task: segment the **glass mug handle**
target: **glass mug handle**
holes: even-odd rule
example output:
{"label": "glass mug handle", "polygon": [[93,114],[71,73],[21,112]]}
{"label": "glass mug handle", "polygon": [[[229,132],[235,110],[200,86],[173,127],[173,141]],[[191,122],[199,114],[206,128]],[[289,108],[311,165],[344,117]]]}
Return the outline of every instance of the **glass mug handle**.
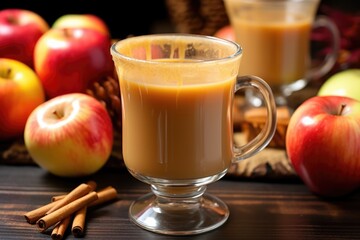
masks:
{"label": "glass mug handle", "polygon": [[274,97],[271,89],[267,83],[262,79],[255,76],[250,75],[246,76],[237,76],[236,83],[234,92],[244,88],[253,88],[257,91],[262,95],[264,99],[265,107],[267,110],[267,120],[264,127],[258,135],[253,139],[244,145],[240,146],[234,146],[233,149],[234,154],[233,163],[250,157],[254,155],[266,147],[271,140],[274,135],[276,129],[277,117],[276,106]]}
{"label": "glass mug handle", "polygon": [[323,60],[322,64],[309,70],[307,79],[317,79],[323,76],[329,72],[335,64],[337,60],[340,48],[340,34],[338,29],[334,22],[332,20],[325,16],[320,16],[315,19],[315,21],[313,25],[313,29],[323,27],[323,28],[327,28],[330,34],[331,34],[332,40],[331,51],[326,55],[324,60]]}

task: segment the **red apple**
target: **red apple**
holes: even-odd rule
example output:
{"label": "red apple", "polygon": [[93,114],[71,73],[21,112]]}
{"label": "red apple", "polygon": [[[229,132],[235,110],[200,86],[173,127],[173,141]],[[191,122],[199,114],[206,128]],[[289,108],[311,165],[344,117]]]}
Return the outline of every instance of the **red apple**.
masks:
{"label": "red apple", "polygon": [[302,103],[294,112],[290,119],[286,135],[286,148],[288,156],[295,170],[299,176],[312,192],[321,196],[328,197],[339,197],[350,193],[360,187],[360,102],[354,99],[343,96],[315,96]]}
{"label": "red apple", "polygon": [[110,38],[110,31],[108,27],[108,26],[104,20],[96,15],[92,14],[65,14],[54,21],[52,28],[88,28],[96,30],[102,32],[102,33],[108,35]]}
{"label": "red apple", "polygon": [[113,131],[111,119],[105,107],[95,98],[89,95],[81,93],[69,93],[51,99],[38,106],[31,114],[27,120],[24,135],[25,145],[31,157],[39,166],[55,175],[63,177],[78,177],[93,174],[104,166],[111,154],[113,143]]}
{"label": "red apple", "polygon": [[28,10],[22,9],[5,9],[0,11],[0,58],[9,58],[17,60],[22,62],[33,68],[33,54],[35,45],[37,41],[49,28],[48,24],[41,16],[34,12]]}
{"label": "red apple", "polygon": [[225,39],[232,41],[235,41],[235,36],[234,31],[231,25],[226,25],[224,26],[215,32],[214,36],[217,37]]}
{"label": "red apple", "polygon": [[113,75],[114,67],[110,53],[111,39],[106,35],[92,29],[74,28],[67,28],[65,29],[51,29],[44,34],[38,41],[35,47],[34,56],[34,62],[35,70],[43,84],[47,98],[52,98],[64,94],[78,92],[82,93],[95,81],[109,75]]}
{"label": "red apple", "polygon": [[31,112],[39,105],[45,101],[45,95],[40,80],[34,71],[27,65],[17,60],[4,58],[0,58],[0,140],[7,140],[22,136],[27,119]]}

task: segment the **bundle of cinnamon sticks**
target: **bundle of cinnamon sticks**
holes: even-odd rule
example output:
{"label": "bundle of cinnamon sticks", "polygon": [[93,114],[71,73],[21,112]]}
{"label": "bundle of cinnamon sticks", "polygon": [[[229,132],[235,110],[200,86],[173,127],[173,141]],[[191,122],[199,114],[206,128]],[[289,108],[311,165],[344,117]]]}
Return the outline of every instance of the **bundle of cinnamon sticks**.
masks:
{"label": "bundle of cinnamon sticks", "polygon": [[99,191],[95,191],[97,186],[96,182],[90,180],[89,182],[81,184],[65,195],[55,196],[52,198],[50,203],[25,213],[24,217],[29,224],[36,224],[40,232],[44,232],[51,227],[53,227],[50,238],[58,240],[63,238],[66,231],[72,220],[71,232],[75,237],[83,237],[84,233],[86,214],[89,207],[97,206],[104,203],[117,198],[117,190],[111,186],[104,188]]}

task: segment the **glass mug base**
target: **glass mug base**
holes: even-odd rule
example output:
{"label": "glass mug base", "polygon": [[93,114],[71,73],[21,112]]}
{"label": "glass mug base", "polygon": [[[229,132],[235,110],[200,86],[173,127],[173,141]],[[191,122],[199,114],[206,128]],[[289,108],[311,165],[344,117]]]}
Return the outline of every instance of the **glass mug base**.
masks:
{"label": "glass mug base", "polygon": [[165,206],[157,201],[157,195],[150,193],[133,202],[129,209],[129,217],[138,226],[146,230],[161,234],[172,235],[192,235],[199,234],[213,230],[225,223],[229,216],[229,211],[227,205],[221,200],[209,194],[204,194],[199,198],[197,203],[173,203],[169,202],[169,206]]}
{"label": "glass mug base", "polygon": [[146,183],[151,184],[151,192],[134,201],[130,206],[129,211],[129,217],[135,224],[144,229],[156,233],[170,235],[192,235],[199,234],[213,230],[225,223],[229,216],[229,210],[227,206],[223,201],[216,197],[205,193],[207,184],[211,183],[216,181],[225,175],[226,170],[216,175],[199,179],[183,180],[167,180],[145,177],[137,174],[129,170],[132,175],[138,179]]}

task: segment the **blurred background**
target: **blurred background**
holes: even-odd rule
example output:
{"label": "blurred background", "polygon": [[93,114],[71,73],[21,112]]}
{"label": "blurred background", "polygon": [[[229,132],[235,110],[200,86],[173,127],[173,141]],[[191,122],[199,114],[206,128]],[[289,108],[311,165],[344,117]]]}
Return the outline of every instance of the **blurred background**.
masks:
{"label": "blurred background", "polygon": [[56,0],[0,0],[0,9],[11,8],[21,8],[31,10],[39,14],[51,25],[56,19],[65,14],[91,13],[97,15],[106,21],[109,27],[113,38],[124,38],[130,35],[137,35],[160,31],[159,28],[163,31],[167,31],[169,27],[168,21],[167,10],[165,4],[165,0],[137,1],[126,0],[118,1],[114,7],[116,1],[102,0],[64,0],[60,1]]}
{"label": "blurred background", "polygon": [[[106,21],[110,28],[113,38],[124,38],[130,35],[138,35],[150,33],[181,31],[185,31],[178,28],[180,24],[187,24],[187,21],[193,24],[193,31],[202,28],[211,20],[216,21],[218,25],[213,25],[212,28],[215,28],[226,23],[226,19],[218,19],[225,17],[222,15],[222,0],[164,0],[138,1],[126,0],[118,1],[114,7],[115,0],[103,0],[56,0],[52,1],[46,0],[0,0],[0,9],[11,8],[22,8],[34,11],[44,17],[50,25],[58,18],[64,14],[79,13],[90,13],[98,15]],[[334,7],[336,9],[354,14],[360,14],[360,1],[356,0],[321,0],[321,4]],[[220,6],[214,8],[215,4]],[[212,30],[206,32],[211,34]]]}
{"label": "blurred background", "polygon": [[[129,36],[153,33],[174,32],[181,32],[196,33],[208,35],[212,35],[219,29],[229,23],[225,10],[223,0],[166,0],[136,1],[126,0],[118,1],[114,7],[115,1],[111,0],[55,0],[51,1],[47,0],[0,0],[0,9],[13,8],[21,8],[31,10],[42,16],[51,26],[56,19],[66,14],[72,14],[89,13],[97,15],[103,19],[108,25],[113,39],[121,39]],[[318,13],[329,16],[336,23],[339,28],[341,36],[341,52],[339,58],[339,62],[329,74],[351,67],[360,67],[360,0],[321,0]],[[312,37],[314,48],[325,50],[319,53],[321,58],[325,54],[326,50],[322,45],[326,45],[329,38],[327,34],[315,32]]]}

